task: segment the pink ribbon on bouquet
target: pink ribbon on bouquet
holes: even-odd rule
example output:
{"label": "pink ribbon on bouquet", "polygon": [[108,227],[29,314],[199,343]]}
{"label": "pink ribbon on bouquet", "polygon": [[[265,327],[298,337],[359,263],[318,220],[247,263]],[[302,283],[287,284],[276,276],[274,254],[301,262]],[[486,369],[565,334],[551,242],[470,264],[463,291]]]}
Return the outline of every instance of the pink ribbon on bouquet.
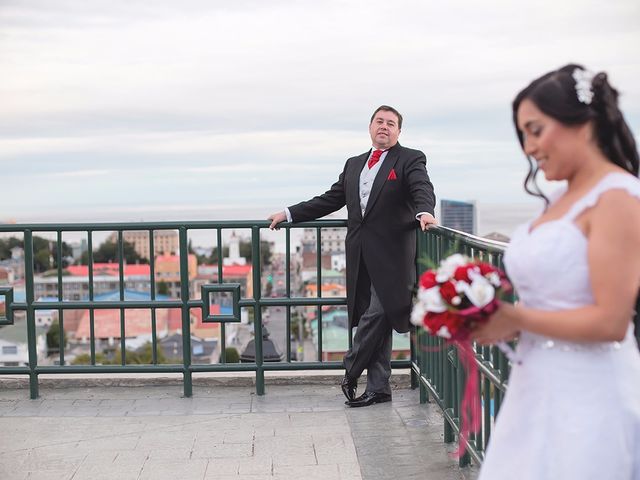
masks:
{"label": "pink ribbon on bouquet", "polygon": [[460,407],[460,423],[458,449],[454,454],[457,458],[462,457],[466,450],[466,444],[469,438],[470,433],[477,433],[480,428],[480,408],[479,397],[476,401],[478,386],[478,368],[476,362],[475,352],[468,340],[453,342],[458,349],[460,361],[465,372],[466,377],[465,386]]}

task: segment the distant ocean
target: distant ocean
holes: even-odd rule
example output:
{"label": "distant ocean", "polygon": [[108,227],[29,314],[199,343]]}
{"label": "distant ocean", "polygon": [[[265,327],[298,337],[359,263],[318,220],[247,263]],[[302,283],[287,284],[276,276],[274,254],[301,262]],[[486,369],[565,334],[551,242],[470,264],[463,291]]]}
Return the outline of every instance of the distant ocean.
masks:
{"label": "distant ocean", "polygon": [[[283,206],[256,206],[255,210],[248,208],[221,208],[214,210],[191,208],[182,209],[175,207],[168,211],[163,211],[156,208],[146,211],[141,207],[136,213],[108,209],[87,211],[67,212],[59,217],[48,215],[44,218],[16,218],[17,223],[35,223],[116,222],[123,223],[175,221],[187,221],[256,220],[263,219]],[[510,237],[517,226],[536,216],[542,210],[542,202],[534,200],[530,203],[507,204],[476,202],[478,223],[477,236],[483,236],[496,232]],[[194,246],[210,247],[215,244],[215,232],[192,230],[189,235]],[[284,252],[284,231],[274,232],[264,230],[261,234],[262,238],[276,242],[276,250]],[[64,241],[74,242],[86,236],[73,232],[64,235]],[[303,231],[295,228],[291,233],[292,245],[296,245]],[[94,238],[94,242],[99,243],[109,234],[105,232],[98,232]],[[346,210],[342,210],[330,216],[334,218],[346,218]],[[249,230],[245,229],[235,232],[241,236],[249,236]]]}
{"label": "distant ocean", "polygon": [[477,235],[484,236],[490,233],[497,232],[506,235],[510,237],[517,226],[528,221],[541,213],[543,205],[542,201],[535,200],[531,203],[507,204],[491,204],[477,203],[478,215],[478,230]]}

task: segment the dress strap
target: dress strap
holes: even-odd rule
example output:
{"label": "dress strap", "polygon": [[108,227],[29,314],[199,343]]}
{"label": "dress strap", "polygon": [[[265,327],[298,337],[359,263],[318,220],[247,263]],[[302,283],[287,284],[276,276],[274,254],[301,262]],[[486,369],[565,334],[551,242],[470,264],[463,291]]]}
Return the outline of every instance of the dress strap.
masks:
{"label": "dress strap", "polygon": [[572,205],[570,209],[564,217],[566,219],[573,222],[579,215],[587,209],[596,205],[601,195],[609,190],[620,189],[625,190],[630,195],[640,199],[640,179],[630,174],[614,172],[609,174],[604,177],[586,194]]}

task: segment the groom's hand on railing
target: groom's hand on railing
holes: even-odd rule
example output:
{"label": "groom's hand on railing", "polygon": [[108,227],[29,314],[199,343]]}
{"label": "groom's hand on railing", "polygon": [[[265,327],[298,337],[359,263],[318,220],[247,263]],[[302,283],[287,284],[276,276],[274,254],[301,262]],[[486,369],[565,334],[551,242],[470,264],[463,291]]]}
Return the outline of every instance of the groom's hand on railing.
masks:
{"label": "groom's hand on railing", "polygon": [[428,230],[431,225],[437,225],[438,223],[436,219],[431,215],[427,213],[425,213],[420,216],[419,220],[422,231],[424,231]]}
{"label": "groom's hand on railing", "polygon": [[268,219],[272,222],[269,227],[272,231],[274,229],[278,229],[277,225],[287,220],[286,212],[282,211],[273,214],[268,217]]}

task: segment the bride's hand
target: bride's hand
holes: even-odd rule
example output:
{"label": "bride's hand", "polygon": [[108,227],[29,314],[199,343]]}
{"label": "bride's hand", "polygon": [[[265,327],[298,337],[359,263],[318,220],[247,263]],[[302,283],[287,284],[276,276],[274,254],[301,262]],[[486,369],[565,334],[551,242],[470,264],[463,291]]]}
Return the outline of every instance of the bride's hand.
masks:
{"label": "bride's hand", "polygon": [[501,302],[497,311],[492,314],[488,322],[475,328],[471,333],[471,339],[482,344],[493,344],[500,341],[511,340],[516,336],[519,330],[516,319],[518,314],[518,308],[508,303]]}

